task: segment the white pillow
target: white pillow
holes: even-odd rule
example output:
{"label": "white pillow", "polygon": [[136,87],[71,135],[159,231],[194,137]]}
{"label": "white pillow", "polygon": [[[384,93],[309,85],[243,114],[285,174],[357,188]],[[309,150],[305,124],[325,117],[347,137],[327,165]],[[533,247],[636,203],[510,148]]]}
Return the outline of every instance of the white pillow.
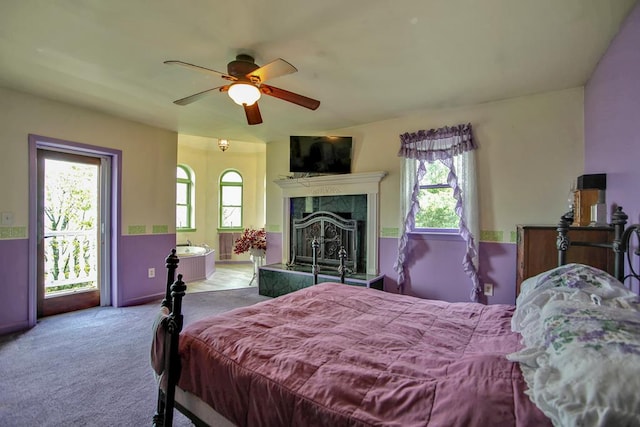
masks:
{"label": "white pillow", "polygon": [[517,307],[512,320],[512,330],[522,333],[539,321],[540,311],[547,303],[554,301],[564,301],[569,300],[580,301],[586,304],[590,303],[623,307],[638,306],[638,296],[627,288],[615,278],[602,270],[582,264],[573,263],[558,267],[527,279],[521,285],[521,290],[516,302]]}
{"label": "white pillow", "polygon": [[519,363],[529,387],[528,393],[532,401],[558,426],[640,426],[640,335],[640,310],[590,304],[575,300],[555,300],[545,305],[541,311],[536,334],[542,338],[537,346],[530,346],[521,351],[508,355],[508,359]]}
{"label": "white pillow", "polygon": [[521,289],[516,303],[524,303],[529,298],[539,292],[549,289],[556,289],[562,291],[568,291],[579,290],[598,295],[603,298],[609,299],[623,296],[634,295],[632,291],[628,290],[624,285],[615,278],[606,272],[591,266],[575,263],[571,263],[549,270],[531,278],[527,279],[521,284]]}

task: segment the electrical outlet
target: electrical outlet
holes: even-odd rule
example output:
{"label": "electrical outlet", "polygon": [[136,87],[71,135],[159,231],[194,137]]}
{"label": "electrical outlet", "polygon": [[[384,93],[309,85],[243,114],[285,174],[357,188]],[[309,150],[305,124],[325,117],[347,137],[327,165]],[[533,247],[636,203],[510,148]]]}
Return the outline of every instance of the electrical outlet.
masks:
{"label": "electrical outlet", "polygon": [[0,225],[5,226],[12,226],[13,224],[14,216],[13,212],[2,212],[0,215]]}
{"label": "electrical outlet", "polygon": [[493,296],[494,294],[494,288],[493,284],[489,283],[485,283],[484,286],[484,295],[487,296]]}
{"label": "electrical outlet", "polygon": [[148,271],[148,278],[154,278],[155,276],[155,268],[149,268]]}

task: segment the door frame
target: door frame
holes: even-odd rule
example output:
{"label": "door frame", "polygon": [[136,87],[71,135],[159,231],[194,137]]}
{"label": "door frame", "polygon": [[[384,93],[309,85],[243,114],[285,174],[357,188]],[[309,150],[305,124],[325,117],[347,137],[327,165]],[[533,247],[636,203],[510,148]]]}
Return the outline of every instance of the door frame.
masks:
{"label": "door frame", "polygon": [[101,190],[106,190],[101,213],[105,227],[102,233],[104,245],[101,262],[104,266],[101,272],[101,298],[100,305],[112,305],[113,301],[117,301],[118,287],[117,263],[119,242],[121,234],[121,210],[120,206],[122,158],[122,152],[118,150],[37,135],[29,134],[29,241],[28,246],[29,272],[28,279],[29,283],[28,292],[28,322],[30,327],[35,325],[37,321],[37,270],[38,264],[37,246],[38,238],[37,175],[38,170],[37,159],[37,149],[44,149],[100,158],[101,162],[102,177]]}

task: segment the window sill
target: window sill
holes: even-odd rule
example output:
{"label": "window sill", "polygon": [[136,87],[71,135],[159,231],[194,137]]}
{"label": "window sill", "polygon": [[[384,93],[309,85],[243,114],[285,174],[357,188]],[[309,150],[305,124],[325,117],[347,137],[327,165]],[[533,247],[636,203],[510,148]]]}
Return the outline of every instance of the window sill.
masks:
{"label": "window sill", "polygon": [[218,228],[217,231],[219,233],[226,233],[224,232],[231,233],[240,232],[244,231],[244,228],[242,227],[234,227],[232,228]]}
{"label": "window sill", "polygon": [[408,233],[409,239],[416,240],[432,240],[455,241],[461,241],[463,240],[461,236],[458,231],[454,232],[423,231],[413,231]]}
{"label": "window sill", "polygon": [[194,228],[176,228],[176,232],[194,232],[197,230]]}

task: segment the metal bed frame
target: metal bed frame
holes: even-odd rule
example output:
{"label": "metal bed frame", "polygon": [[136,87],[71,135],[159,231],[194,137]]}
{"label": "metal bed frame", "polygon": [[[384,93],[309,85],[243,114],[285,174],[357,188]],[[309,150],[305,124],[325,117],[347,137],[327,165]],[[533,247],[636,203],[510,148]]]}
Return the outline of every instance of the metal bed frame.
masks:
{"label": "metal bed frame", "polygon": [[[614,228],[614,240],[609,243],[601,243],[577,241],[571,241],[568,236],[569,229],[574,219],[574,212],[572,211],[562,215],[557,229],[558,233],[557,241],[558,257],[558,265],[562,265],[566,264],[567,252],[571,246],[599,247],[612,249],[614,252],[614,275],[620,282],[624,283],[627,279],[632,278],[640,280],[640,274],[635,268],[632,261],[631,241],[633,236],[636,235],[636,242],[640,242],[640,224],[635,224],[627,226],[628,215],[623,211],[622,207],[617,207],[612,216],[611,226]],[[640,257],[640,246],[636,246],[633,254]],[[625,255],[629,269],[629,273],[625,275]]]}

